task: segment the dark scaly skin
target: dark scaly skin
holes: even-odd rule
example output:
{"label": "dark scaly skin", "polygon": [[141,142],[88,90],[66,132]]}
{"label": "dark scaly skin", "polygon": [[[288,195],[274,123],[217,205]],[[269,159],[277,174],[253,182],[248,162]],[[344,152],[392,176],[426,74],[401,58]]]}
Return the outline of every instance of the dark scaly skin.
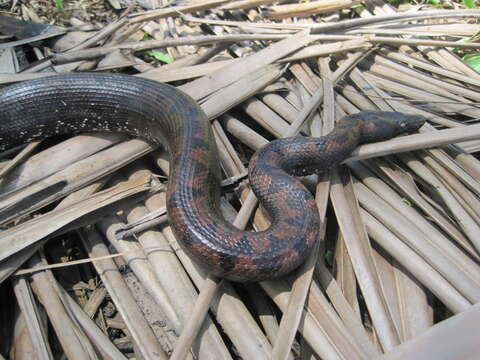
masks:
{"label": "dark scaly skin", "polygon": [[344,160],[359,143],[388,139],[402,132],[414,131],[423,124],[424,118],[396,113],[376,112],[365,112],[342,119],[330,135],[320,138],[299,137],[282,139],[272,142],[253,156],[249,168],[251,186],[272,219],[271,228],[261,232],[240,231],[224,220],[219,210],[220,170],[216,147],[208,121],[199,106],[188,96],[172,87],[144,79],[127,76],[104,74],[69,74],[29,81],[6,88],[0,92],[0,149],[4,150],[18,144],[58,134],[85,131],[106,131],[125,132],[152,142],[165,144],[171,153],[167,208],[174,234],[185,252],[213,274],[237,281],[255,281],[279,277],[291,271],[303,262],[318,237],[319,220],[317,210],[312,196],[297,179],[288,174],[303,175],[324,170]]}

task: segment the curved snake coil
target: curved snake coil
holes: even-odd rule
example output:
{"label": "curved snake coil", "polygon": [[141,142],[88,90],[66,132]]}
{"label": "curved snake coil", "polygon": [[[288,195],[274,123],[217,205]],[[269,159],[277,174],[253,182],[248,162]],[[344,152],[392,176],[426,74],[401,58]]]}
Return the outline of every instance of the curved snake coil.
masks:
{"label": "curved snake coil", "polygon": [[276,140],[257,152],[250,161],[249,178],[252,188],[273,221],[269,229],[259,232],[241,231],[226,222],[220,214],[219,201],[221,173],[215,144],[209,122],[203,112],[193,99],[172,87],[148,80],[124,75],[88,74],[61,75],[38,79],[10,86],[0,91],[0,146],[2,150],[23,143],[57,134],[92,131],[124,132],[156,144],[163,143],[171,153],[167,204],[168,216],[176,238],[187,254],[215,275],[238,281],[255,281],[278,277],[290,272],[303,262],[318,237],[319,218],[312,194],[293,175],[304,175],[324,170],[343,161],[359,143],[384,140],[401,133],[418,129],[425,120],[420,116],[383,112],[362,112],[342,119],[330,135],[318,138],[299,137]]}

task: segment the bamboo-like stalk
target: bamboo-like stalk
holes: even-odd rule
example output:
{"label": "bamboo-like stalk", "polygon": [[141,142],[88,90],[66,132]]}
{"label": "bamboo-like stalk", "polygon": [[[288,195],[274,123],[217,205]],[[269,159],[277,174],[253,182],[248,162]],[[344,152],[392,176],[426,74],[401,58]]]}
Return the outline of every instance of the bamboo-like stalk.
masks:
{"label": "bamboo-like stalk", "polygon": [[470,307],[471,303],[461,294],[432,267],[397,237],[385,226],[379,221],[365,210],[361,210],[362,218],[366,225],[369,235],[392,256],[415,276],[421,283],[432,291],[452,312],[457,313],[464,311]]}
{"label": "bamboo-like stalk", "polygon": [[407,64],[413,66],[429,71],[435,74],[441,75],[455,80],[460,81],[476,86],[480,86],[480,81],[474,78],[469,77],[457,71],[454,71],[440,67],[425,61],[419,60],[419,59],[400,52],[393,52],[382,48],[381,53],[383,54],[388,58],[396,60]]}
{"label": "bamboo-like stalk", "polygon": [[476,31],[476,26],[472,24],[444,23],[438,24],[426,24],[419,23],[415,24],[398,24],[384,25],[379,28],[362,28],[346,31],[347,34],[376,34],[391,35],[393,31],[398,35],[412,35],[416,36],[425,35],[432,37],[449,36],[454,37],[469,36]]}
{"label": "bamboo-like stalk", "polygon": [[162,9],[148,11],[130,16],[130,22],[132,23],[143,22],[166,17],[179,13],[185,13],[201,11],[210,9],[221,5],[228,2],[228,0],[209,0],[196,3],[190,5],[180,6],[175,6]]}
{"label": "bamboo-like stalk", "polygon": [[390,313],[386,303],[371,251],[364,226],[359,219],[359,209],[354,205],[357,201],[354,195],[352,185],[344,177],[337,174],[333,180],[331,195],[336,215],[339,220],[339,225],[345,240],[355,271],[357,278],[375,327],[378,336],[384,350],[388,351],[399,344],[399,336],[398,331],[395,327]]}
{"label": "bamboo-like stalk", "polygon": [[384,174],[395,183],[396,187],[409,199],[415,203],[418,208],[429,215],[431,220],[452,239],[457,242],[457,246],[465,250],[472,258],[478,258],[476,251],[472,245],[465,236],[455,225],[453,221],[442,209],[437,207],[429,201],[427,196],[418,189],[411,175],[388,163],[380,161],[378,164]]}
{"label": "bamboo-like stalk", "polygon": [[266,105],[262,102],[255,98],[251,98],[244,102],[243,102],[241,106],[245,113],[251,117],[257,122],[265,129],[269,132],[276,137],[281,137],[281,134],[285,133],[288,129],[289,125],[283,118],[278,115]]}
{"label": "bamboo-like stalk", "polygon": [[[45,179],[41,182],[38,182],[21,191],[8,195],[1,201],[2,215],[1,222],[6,222],[17,216],[22,215],[40,208],[79,188],[92,182],[116,170],[122,166],[147,153],[153,148],[144,141],[137,139],[129,140],[127,145],[123,144],[119,144],[100,153],[82,160],[63,169]],[[41,200],[35,200],[35,194],[43,192],[44,196]]]}
{"label": "bamboo-like stalk", "polygon": [[466,9],[462,10],[435,10],[416,12],[407,12],[383,14],[376,16],[371,16],[367,18],[351,19],[333,22],[319,23],[298,22],[294,23],[258,23],[242,21],[226,21],[198,18],[188,15],[184,16],[185,20],[189,21],[228,26],[249,27],[272,29],[301,30],[311,29],[312,34],[343,31],[352,28],[358,28],[376,24],[399,23],[403,21],[410,21],[413,19],[421,20],[438,18],[445,19],[446,17],[455,18],[473,18],[480,17],[478,10]]}
{"label": "bamboo-like stalk", "polygon": [[232,59],[230,60],[226,60],[181,67],[170,69],[165,69],[162,67],[143,72],[135,75],[136,76],[162,82],[169,82],[181,80],[190,79],[207,75],[216,71],[220,71],[223,67],[236,61],[239,59]]}
{"label": "bamboo-like stalk", "polygon": [[445,68],[453,71],[457,71],[477,80],[480,80],[480,77],[476,71],[458,58],[458,57],[451,54],[451,52],[444,49],[433,49],[427,46],[419,46],[419,50],[423,52],[432,60]]}
{"label": "bamboo-like stalk", "polygon": [[[99,151],[121,141],[124,137],[117,134],[110,134],[109,133],[96,135],[86,134],[77,136],[60,143],[32,156],[21,164],[10,173],[6,175],[0,184],[0,190],[2,195],[11,191],[16,190],[29,185],[57,172],[63,168],[77,161],[87,157]],[[52,164],[51,158],[55,158],[57,160]],[[85,146],[85,142],[89,143],[88,147]]]}
{"label": "bamboo-like stalk", "polygon": [[[397,70],[403,73],[408,74],[415,78],[417,86],[423,85],[422,89],[428,89],[423,86],[434,84],[435,86],[433,92],[438,93],[439,89],[443,88],[446,89],[445,93],[446,97],[452,94],[457,94],[480,102],[480,96],[477,92],[464,87],[434,78],[422,72],[413,70],[406,66],[401,65],[378,55],[374,57],[375,64],[377,64]],[[404,78],[396,76],[396,79],[402,81]],[[381,73],[385,74],[385,72],[380,71],[377,73]]]}
{"label": "bamboo-like stalk", "polygon": [[[307,340],[314,351],[326,359],[342,359],[341,350],[334,345],[329,339],[329,335],[324,332],[308,311],[303,311],[301,327],[299,329]],[[282,280],[275,281],[261,282],[262,289],[263,288],[281,310],[285,311],[288,305],[289,297],[289,292],[290,286]],[[357,356],[355,353],[354,349],[348,348],[345,343],[342,347],[343,351],[348,351],[348,354],[354,358]],[[340,340],[344,341],[346,340],[340,336]]]}
{"label": "bamboo-like stalk", "polygon": [[[327,294],[335,309],[338,313],[348,331],[354,338],[359,347],[365,354],[367,358],[373,358],[379,355],[379,351],[374,345],[365,330],[357,314],[345,297],[344,293],[325,265],[317,263],[316,270],[316,275]],[[321,294],[320,290],[317,291]],[[321,298],[320,294],[318,297]]]}
{"label": "bamboo-like stalk", "polygon": [[[480,179],[476,176],[475,167],[478,167],[478,159],[470,157],[466,158],[465,154],[461,154],[459,151],[455,151],[451,146],[444,151],[437,149],[432,149],[428,150],[428,154],[434,158],[458,178],[469,188],[476,193],[480,193],[480,186],[479,188]],[[473,166],[469,166],[462,161],[462,158],[469,161],[467,162]]]}
{"label": "bamboo-like stalk", "polygon": [[118,220],[112,217],[106,217],[99,222],[99,226],[101,230],[119,253],[124,253],[123,257],[142,284],[149,289],[150,294],[172,324],[173,329],[179,331],[181,327],[179,317],[172,305],[172,300],[169,295],[164,289],[155,274],[145,255],[144,255],[141,247],[136,243],[126,240],[118,240],[115,235],[116,232],[122,225]]}
{"label": "bamboo-like stalk", "polygon": [[436,10],[430,11],[396,13],[369,17],[358,19],[345,20],[337,23],[317,24],[309,24],[312,33],[319,33],[329,31],[335,31],[362,26],[390,22],[409,21],[413,19],[418,19],[416,20],[431,18],[460,17],[480,17],[480,12],[477,10],[460,10],[453,12],[454,11]]}
{"label": "bamboo-like stalk", "polygon": [[3,178],[12,170],[28,157],[38,146],[41,142],[42,141],[36,141],[29,143],[25,148],[16,155],[14,159],[10,160],[8,164],[3,167],[0,171],[0,179]]}
{"label": "bamboo-like stalk", "polygon": [[399,152],[406,152],[414,150],[439,146],[476,139],[480,138],[480,125],[472,125],[468,127],[468,132],[462,128],[458,128],[442,130],[427,133],[411,135],[392,139],[384,142],[380,142],[373,144],[362,145],[352,152],[351,156],[346,161],[365,159],[378,156],[382,156]]}
{"label": "bamboo-like stalk", "polygon": [[118,350],[108,338],[106,334],[100,330],[98,326],[74,300],[70,296],[64,289],[60,287],[61,298],[64,304],[73,315],[76,320],[82,327],[86,334],[92,342],[100,351],[105,358],[112,360],[126,360],[125,356]]}
{"label": "bamboo-like stalk", "polygon": [[259,69],[301,48],[314,40],[308,35],[303,33],[299,33],[271,45],[265,48],[251,56],[245,58],[240,61],[224,67],[222,71],[217,73],[211,77],[204,77],[193,81],[179,88],[188,93],[198,100],[202,99],[209,95],[234,82],[243,77],[245,74],[254,72]]}
{"label": "bamboo-like stalk", "polygon": [[[450,257],[450,260],[456,263],[480,285],[479,267],[477,263],[471,259],[432,225],[419,213],[412,207],[404,203],[401,197],[397,194],[381,180],[375,176],[373,172],[369,171],[365,166],[357,162],[348,164],[358,178],[368,187],[374,192],[379,195],[406,219],[407,219],[425,233],[437,247]],[[412,198],[413,203],[416,200]]]}
{"label": "bamboo-like stalk", "polygon": [[[56,65],[69,63],[82,60],[92,60],[107,55],[113,51],[118,50],[126,50],[134,53],[159,48],[164,48],[173,46],[192,45],[203,45],[223,43],[233,43],[241,41],[256,40],[281,40],[292,36],[279,34],[240,34],[238,35],[210,36],[199,36],[183,37],[178,39],[156,40],[152,40],[137,42],[124,43],[116,45],[74,51],[67,53],[53,55],[49,61]],[[309,40],[314,41],[313,38]]]}
{"label": "bamboo-like stalk", "polygon": [[345,53],[346,51],[367,50],[372,47],[372,45],[367,38],[358,38],[355,39],[324,44],[316,45],[312,45],[305,48],[301,50],[296,52],[294,55],[286,57],[280,60],[281,63],[288,62],[310,58],[314,58],[328,55],[332,55],[336,53]]}
{"label": "bamboo-like stalk", "polygon": [[16,278],[14,281],[14,290],[16,299],[23,315],[26,323],[31,341],[36,354],[39,360],[46,360],[53,359],[52,351],[49,345],[46,330],[42,325],[39,317],[39,313],[37,305],[34,300],[32,291],[30,286],[27,282],[25,278]]}
{"label": "bamboo-like stalk", "polygon": [[399,94],[403,96],[433,104],[444,112],[456,112],[474,118],[478,118],[480,114],[480,110],[478,110],[474,104],[468,105],[464,105],[453,102],[448,98],[427,92],[427,91],[406,86],[397,82],[391,81],[372,74],[368,72],[363,74],[366,78],[379,88]]}
{"label": "bamboo-like stalk", "polygon": [[269,92],[271,93],[260,94],[259,99],[264,103],[273,110],[286,121],[291,124],[296,118],[297,110],[295,106],[288,102],[285,98],[274,92]]}
{"label": "bamboo-like stalk", "polygon": [[67,50],[67,51],[75,51],[84,49],[92,47],[99,42],[104,39],[112,35],[113,34],[127,23],[127,19],[124,17],[110,23],[106,26],[97,32],[92,36],[88,39],[77,45]]}
{"label": "bamboo-like stalk", "polygon": [[[282,70],[272,65],[270,65],[245,75],[242,79],[227,86],[217,93],[212,95],[202,103],[202,108],[209,118],[214,118],[238,104],[243,100],[251,96],[267,85],[276,80],[281,75]],[[189,89],[185,89],[187,92],[193,90]]]}
{"label": "bamboo-like stalk", "polygon": [[282,4],[273,6],[269,8],[265,15],[269,18],[274,19],[279,19],[289,17],[293,17],[297,16],[302,17],[317,14],[336,11],[343,8],[353,6],[359,2],[352,0],[344,0],[340,1],[332,0],[328,0],[326,1],[312,1],[308,3],[292,4]]}
{"label": "bamboo-like stalk", "polygon": [[242,122],[227,113],[221,117],[221,121],[226,130],[239,140],[245,145],[254,150],[257,150],[266,145],[269,141],[247,126]]}
{"label": "bamboo-like stalk", "polygon": [[480,251],[480,239],[478,239],[477,235],[480,231],[480,227],[449,190],[428,167],[409,154],[400,154],[401,159],[428,183],[434,186],[437,192],[445,202],[453,217],[455,218],[465,234],[473,244],[477,250],[477,252]]}
{"label": "bamboo-like stalk", "polygon": [[[152,188],[149,179],[142,178],[138,181],[120,185],[93,195],[79,202],[64,208],[54,210],[39,217],[34,218],[15,227],[4,230],[1,234],[3,245],[0,251],[0,259],[2,260],[54,233],[60,230],[67,231],[69,226],[75,227],[75,221],[103,207],[109,206],[127,197],[148,193]],[[11,270],[7,267],[6,272]]]}
{"label": "bamboo-like stalk", "polygon": [[[167,356],[155,337],[153,332],[143,316],[140,309],[134,300],[115,264],[110,258],[93,263],[102,279],[102,281],[116,305],[134,340],[142,355],[147,359],[167,359]],[[108,250],[98,234],[91,232],[81,236],[84,245],[91,258],[108,255]]]}
{"label": "bamboo-like stalk", "polygon": [[[95,351],[91,343],[75,321],[71,318],[63,305],[54,287],[54,282],[52,274],[47,271],[43,271],[32,274],[32,288],[36,295],[40,300],[48,315],[66,355],[71,359],[98,359]],[[39,256],[34,256],[30,261],[30,266],[34,267],[43,263]]]}
{"label": "bamboo-like stalk", "polygon": [[[472,191],[471,191],[454,175],[448,169],[445,164],[441,164],[428,154],[421,154],[422,160],[426,162],[438,176],[440,180],[448,186],[458,201],[462,202],[463,206],[475,220],[478,224],[478,217],[480,213],[480,203]],[[470,182],[471,186],[475,188],[479,184],[475,184],[475,181]]]}
{"label": "bamboo-like stalk", "polygon": [[[196,336],[201,327],[213,297],[218,290],[221,280],[216,278],[212,278],[208,277],[202,285],[202,289],[198,298],[195,303],[195,306],[193,310],[192,315],[189,320],[170,358],[172,360],[183,360],[195,339]],[[191,323],[191,326],[187,326]]]}
{"label": "bamboo-like stalk", "polygon": [[448,280],[471,302],[475,303],[480,295],[480,288],[477,283],[470,278],[467,274],[460,269],[453,259],[447,258],[435,245],[429,238],[427,234],[423,233],[416,225],[403,218],[382,199],[360,183],[356,183],[355,187],[359,200],[363,208],[364,208],[388,227],[393,232],[411,247]]}
{"label": "bamboo-like stalk", "polygon": [[[18,251],[15,255],[8,258],[0,263],[0,283],[2,282],[10,275],[14,272],[42,246],[42,242],[37,242],[37,243]],[[107,178],[104,178],[103,181],[99,181],[69,195],[60,202],[56,208],[58,209],[78,202],[82,199],[89,196],[104,185]]]}

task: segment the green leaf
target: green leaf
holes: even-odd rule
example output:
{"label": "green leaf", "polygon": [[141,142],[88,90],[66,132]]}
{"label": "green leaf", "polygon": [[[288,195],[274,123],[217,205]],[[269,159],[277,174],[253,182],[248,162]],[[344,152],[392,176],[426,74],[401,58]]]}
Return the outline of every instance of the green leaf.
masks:
{"label": "green leaf", "polygon": [[476,7],[474,3],[474,0],[463,0],[463,2],[467,8],[472,9],[474,9]]}
{"label": "green leaf", "polygon": [[173,60],[166,54],[159,51],[155,51],[151,50],[153,51],[147,51],[146,54],[152,57],[158,61],[165,62],[163,63],[169,64],[173,62]]}
{"label": "green leaf", "polygon": [[410,207],[412,207],[412,204],[410,200],[404,197],[400,200],[404,203],[404,204]]}
{"label": "green leaf", "polygon": [[56,9],[62,10],[64,9],[64,5],[63,0],[54,0],[55,6],[58,8]]}
{"label": "green leaf", "polygon": [[[463,42],[471,42],[477,39],[480,35],[480,31],[477,32],[468,38],[462,39]],[[467,54],[466,56],[468,56]]]}
{"label": "green leaf", "polygon": [[325,261],[327,264],[332,265],[333,265],[334,259],[334,253],[332,251],[328,250],[327,250],[324,255]]}
{"label": "green leaf", "polygon": [[472,68],[478,72],[480,72],[480,54],[468,54],[463,57],[464,62],[470,66]]}
{"label": "green leaf", "polygon": [[141,40],[141,41],[150,40],[152,39],[152,37],[149,33],[145,32]]}

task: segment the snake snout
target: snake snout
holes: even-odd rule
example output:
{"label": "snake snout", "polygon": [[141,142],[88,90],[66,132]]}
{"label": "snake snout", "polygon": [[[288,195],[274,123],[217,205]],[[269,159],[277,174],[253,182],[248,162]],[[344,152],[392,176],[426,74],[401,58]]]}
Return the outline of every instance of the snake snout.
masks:
{"label": "snake snout", "polygon": [[393,113],[395,118],[394,120],[398,123],[398,134],[415,132],[423,126],[427,119],[424,116],[415,114]]}

